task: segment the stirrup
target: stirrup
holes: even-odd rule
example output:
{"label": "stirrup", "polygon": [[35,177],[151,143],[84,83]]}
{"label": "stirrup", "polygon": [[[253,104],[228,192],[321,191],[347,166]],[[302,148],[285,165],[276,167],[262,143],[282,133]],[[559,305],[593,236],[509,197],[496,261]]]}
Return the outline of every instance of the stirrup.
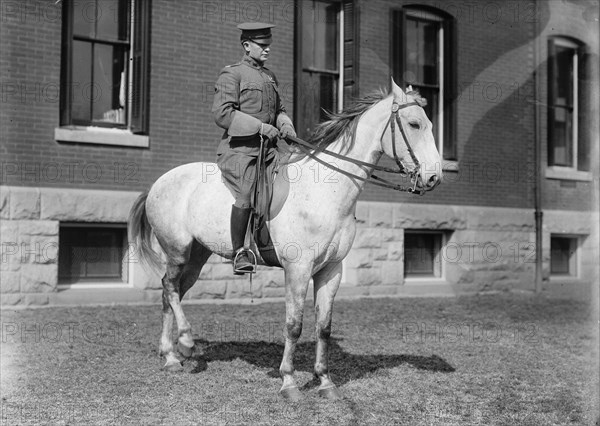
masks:
{"label": "stirrup", "polygon": [[[233,260],[233,268],[234,274],[239,275],[243,275],[247,273],[252,274],[256,272],[257,266],[257,260],[256,256],[252,250],[241,247],[237,252]],[[249,259],[252,264],[250,269],[237,269],[237,262],[240,255],[245,252],[252,254],[253,261]]]}

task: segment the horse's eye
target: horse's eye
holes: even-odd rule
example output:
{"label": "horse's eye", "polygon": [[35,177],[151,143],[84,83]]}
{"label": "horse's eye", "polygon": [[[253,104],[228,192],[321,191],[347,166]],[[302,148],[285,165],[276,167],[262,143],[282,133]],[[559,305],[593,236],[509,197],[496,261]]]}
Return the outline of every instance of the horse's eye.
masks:
{"label": "horse's eye", "polygon": [[414,129],[419,130],[420,128],[420,124],[418,122],[412,121],[414,122],[409,122],[410,127]]}

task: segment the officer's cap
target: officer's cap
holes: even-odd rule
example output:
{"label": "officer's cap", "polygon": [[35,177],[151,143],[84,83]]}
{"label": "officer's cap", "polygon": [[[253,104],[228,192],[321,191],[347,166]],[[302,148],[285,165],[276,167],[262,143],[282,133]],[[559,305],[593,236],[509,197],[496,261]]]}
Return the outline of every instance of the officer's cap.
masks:
{"label": "officer's cap", "polygon": [[248,41],[253,41],[260,44],[264,44],[271,43],[272,40],[271,29],[276,26],[272,24],[258,23],[242,23],[236,27],[242,31],[241,38],[241,42]]}

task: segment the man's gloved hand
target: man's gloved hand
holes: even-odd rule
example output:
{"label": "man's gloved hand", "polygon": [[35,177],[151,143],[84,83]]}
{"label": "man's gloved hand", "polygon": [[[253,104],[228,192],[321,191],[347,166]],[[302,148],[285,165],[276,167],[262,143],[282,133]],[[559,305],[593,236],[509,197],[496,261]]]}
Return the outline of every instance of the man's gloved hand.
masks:
{"label": "man's gloved hand", "polygon": [[288,136],[296,137],[297,135],[294,128],[290,125],[286,123],[281,127],[280,131],[280,135],[282,138],[286,138]]}
{"label": "man's gloved hand", "polygon": [[279,130],[275,127],[271,125],[263,123],[261,127],[260,133],[265,136],[269,139],[272,140],[280,136],[280,134]]}

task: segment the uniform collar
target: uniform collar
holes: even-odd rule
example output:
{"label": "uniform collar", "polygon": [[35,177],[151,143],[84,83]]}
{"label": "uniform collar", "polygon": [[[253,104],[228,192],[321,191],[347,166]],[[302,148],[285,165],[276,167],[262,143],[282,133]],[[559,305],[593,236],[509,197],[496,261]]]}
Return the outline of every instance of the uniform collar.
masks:
{"label": "uniform collar", "polygon": [[267,68],[263,66],[252,58],[246,55],[244,55],[241,62],[244,63],[249,66],[256,69],[267,69]]}

